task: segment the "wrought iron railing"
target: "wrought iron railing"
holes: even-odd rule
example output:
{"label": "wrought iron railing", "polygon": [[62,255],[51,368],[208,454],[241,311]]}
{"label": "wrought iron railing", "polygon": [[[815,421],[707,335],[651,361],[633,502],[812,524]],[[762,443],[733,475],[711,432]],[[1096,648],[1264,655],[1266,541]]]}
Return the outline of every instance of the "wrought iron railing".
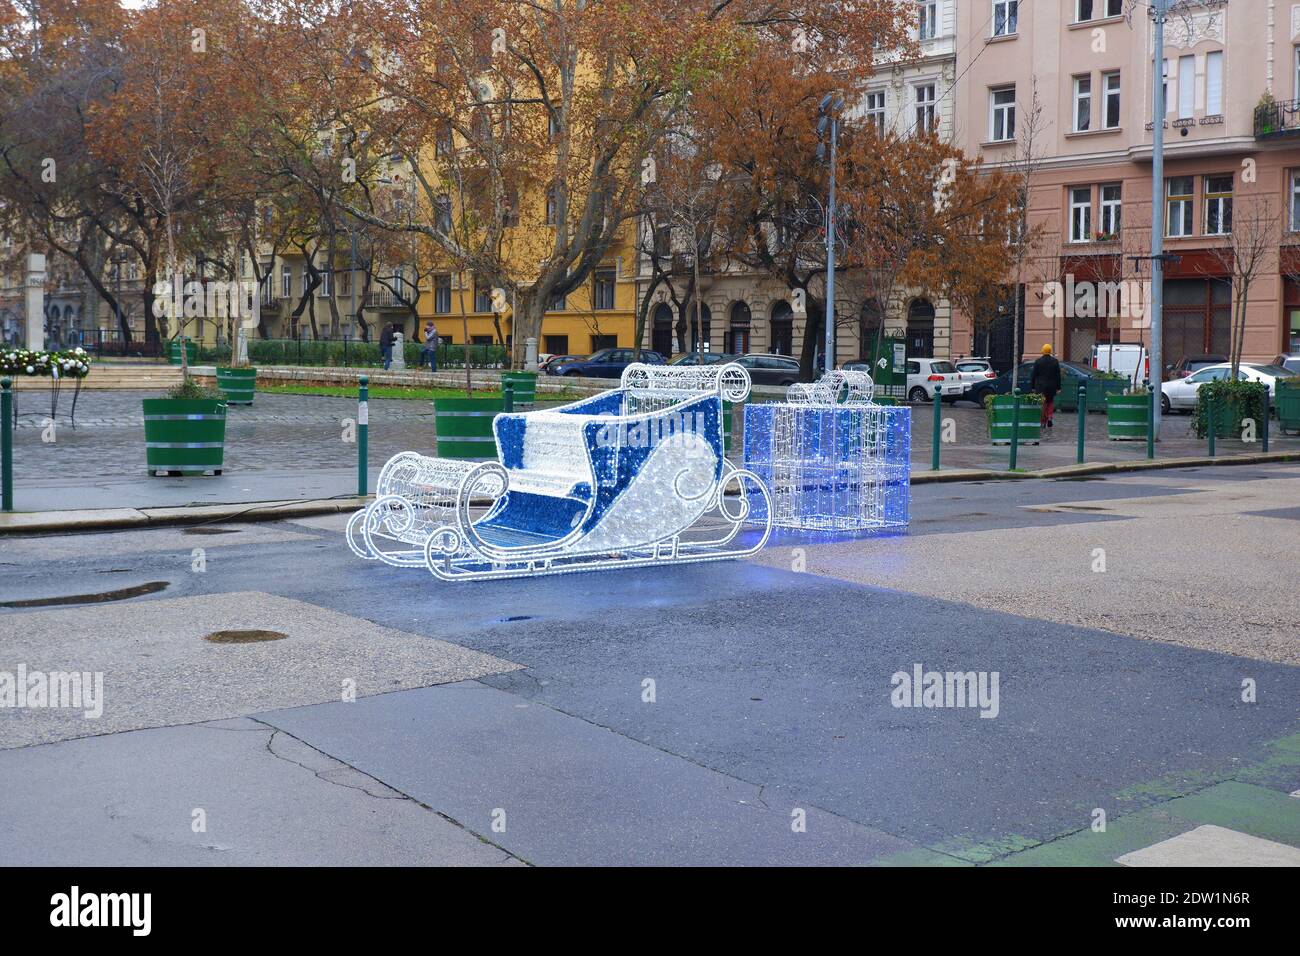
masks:
{"label": "wrought iron railing", "polygon": [[1300,99],[1259,104],[1255,109],[1254,128],[1256,138],[1264,138],[1300,132]]}

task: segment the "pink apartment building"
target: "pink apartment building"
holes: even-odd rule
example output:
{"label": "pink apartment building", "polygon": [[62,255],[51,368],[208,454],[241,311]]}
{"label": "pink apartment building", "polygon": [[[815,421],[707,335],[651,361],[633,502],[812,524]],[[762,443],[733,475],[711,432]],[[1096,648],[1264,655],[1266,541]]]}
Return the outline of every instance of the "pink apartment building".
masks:
{"label": "pink apartment building", "polygon": [[[1053,342],[1062,357],[1085,361],[1098,341],[1137,342],[1149,334],[1139,310],[1047,309],[1046,283],[1071,275],[1078,283],[1134,279],[1137,289],[1150,272],[1129,257],[1149,255],[1152,190],[1152,49],[1154,28],[1142,3],[1126,19],[1130,0],[963,0],[957,11],[956,143],[990,165],[1014,162],[1022,150],[1035,87],[1041,107],[1029,219],[1043,226],[1043,239],[1023,283],[1023,354],[1035,355],[1043,342]],[[1267,229],[1267,255],[1249,293],[1244,346],[1247,359],[1267,360],[1282,352],[1300,352],[1300,4],[1275,0],[1234,0],[1181,5],[1168,19],[1163,57],[1167,110],[1165,121],[1165,252],[1182,257],[1166,268],[1163,344],[1166,364],[1195,353],[1228,353],[1233,300],[1231,236]],[[991,337],[972,340],[971,316],[953,317],[953,355],[1002,348],[1002,365],[1010,364],[1010,306]]]}

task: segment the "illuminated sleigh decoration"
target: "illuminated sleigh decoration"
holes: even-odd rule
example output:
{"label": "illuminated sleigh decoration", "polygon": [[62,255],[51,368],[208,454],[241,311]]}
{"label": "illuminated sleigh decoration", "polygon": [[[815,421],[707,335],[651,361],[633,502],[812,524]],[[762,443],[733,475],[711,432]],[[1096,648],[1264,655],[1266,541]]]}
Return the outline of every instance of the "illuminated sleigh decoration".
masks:
{"label": "illuminated sleigh decoration", "polygon": [[835,370],[813,383],[791,385],[786,403],[745,406],[744,463],[767,488],[774,526],[798,530],[854,532],[906,528],[910,519],[910,408],[874,404],[874,382],[867,372]]}
{"label": "illuminated sleigh decoration", "polygon": [[[723,454],[723,402],[742,402],[750,391],[749,374],[742,366],[680,367],[633,364],[624,371],[619,388],[560,408],[496,416],[494,425],[499,461],[478,463],[432,458],[407,451],[388,461],[377,482],[376,500],[349,520],[346,539],[356,555],[398,566],[423,566],[443,580],[493,579],[611,568],[729,559],[753,555],[766,543],[772,524],[766,489],[753,473],[736,468]],[[747,527],[745,543],[734,540]]]}

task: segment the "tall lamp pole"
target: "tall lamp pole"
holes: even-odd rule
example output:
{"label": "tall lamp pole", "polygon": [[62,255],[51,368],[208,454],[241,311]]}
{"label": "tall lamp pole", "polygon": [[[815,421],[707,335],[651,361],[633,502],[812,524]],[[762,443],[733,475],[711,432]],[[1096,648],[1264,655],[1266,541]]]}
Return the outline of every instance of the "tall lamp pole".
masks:
{"label": "tall lamp pole", "polygon": [[[830,167],[826,238],[827,260],[826,302],[824,317],[825,333],[823,351],[823,372],[831,372],[835,366],[835,235],[836,209],[836,157],[839,125],[838,114],[844,104],[843,98],[837,93],[832,92],[823,97],[819,105],[820,119],[818,125],[819,138],[824,135],[829,125],[829,153]],[[824,157],[825,142],[818,142],[818,161]]]}
{"label": "tall lamp pole", "polygon": [[[1153,59],[1153,155],[1151,266],[1151,290],[1150,294],[1151,334],[1149,353],[1150,381],[1158,393],[1163,377],[1162,332],[1163,276],[1164,259],[1163,242],[1165,226],[1164,187],[1164,126],[1166,110],[1164,82],[1163,56],[1165,27],[1170,0],[1150,0],[1149,13],[1154,25]],[[1151,427],[1153,435],[1158,439],[1162,403],[1158,400],[1153,403]]]}

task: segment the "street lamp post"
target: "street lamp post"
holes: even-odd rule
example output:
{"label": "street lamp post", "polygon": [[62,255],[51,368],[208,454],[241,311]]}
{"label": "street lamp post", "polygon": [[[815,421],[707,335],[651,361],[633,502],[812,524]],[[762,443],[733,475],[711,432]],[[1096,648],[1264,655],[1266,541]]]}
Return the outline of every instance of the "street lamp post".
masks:
{"label": "street lamp post", "polygon": [[[826,303],[824,314],[825,333],[823,351],[823,372],[833,371],[835,364],[835,231],[836,209],[836,157],[839,125],[838,114],[845,102],[839,94],[832,92],[823,97],[819,105],[820,118],[818,125],[819,137],[824,135],[829,125],[830,161],[829,188],[826,235],[827,259]],[[823,141],[818,144],[818,160],[823,158],[825,145]]]}
{"label": "street lamp post", "polygon": [[[1151,0],[1149,10],[1154,26],[1153,59],[1153,155],[1151,273],[1150,309],[1151,317],[1151,338],[1149,351],[1150,381],[1159,392],[1163,376],[1162,336],[1164,203],[1164,125],[1166,112],[1163,63],[1164,34],[1170,0]],[[1151,430],[1153,437],[1158,438],[1162,407],[1157,399],[1151,412]]]}

